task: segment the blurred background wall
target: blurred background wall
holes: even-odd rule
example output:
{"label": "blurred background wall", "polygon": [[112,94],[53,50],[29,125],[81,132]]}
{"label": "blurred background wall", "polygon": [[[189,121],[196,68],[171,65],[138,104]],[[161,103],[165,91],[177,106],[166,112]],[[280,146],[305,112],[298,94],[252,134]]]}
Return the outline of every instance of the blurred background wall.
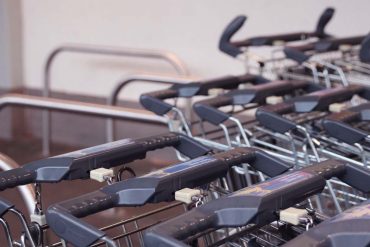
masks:
{"label": "blurred background wall", "polygon": [[[43,86],[43,71],[48,55],[57,47],[66,43],[94,44],[98,45],[166,50],[173,52],[181,58],[190,70],[191,75],[202,77],[213,77],[221,75],[242,73],[244,69],[241,63],[220,52],[217,47],[220,35],[225,26],[237,15],[244,14],[248,16],[247,22],[235,38],[244,38],[256,35],[298,31],[310,31],[314,29],[319,16],[325,8],[331,6],[337,10],[328,27],[328,32],[338,36],[362,34],[369,32],[369,0],[350,1],[346,0],[279,0],[157,0],[153,1],[143,0],[70,0],[56,1],[46,0],[0,0],[0,89],[13,89],[22,88],[42,90]],[[63,53],[56,59],[51,71],[51,86],[53,91],[59,92],[106,97],[119,80],[128,74],[143,72],[175,74],[174,69],[164,62],[127,58],[109,57],[94,55]],[[80,145],[84,138],[96,138],[81,144],[100,143],[104,141],[104,120],[94,121],[98,126],[94,137],[88,128],[82,130],[79,126],[92,123],[90,118],[83,118],[79,116],[55,113],[53,120],[53,140],[60,142],[67,142]],[[21,131],[9,131],[14,124],[19,124],[23,134],[40,137],[40,111],[26,110],[19,116],[24,116],[28,120],[13,122],[13,117],[4,122],[4,111],[0,111],[0,137],[10,137],[12,132],[17,134]],[[141,85],[129,87],[120,98],[136,101],[141,93],[156,89],[152,85]],[[58,115],[68,120],[68,134],[62,131],[66,128],[66,123],[59,120]],[[77,133],[83,138],[76,138]],[[78,123],[77,118],[83,121]],[[101,103],[106,102],[101,98]]]}
{"label": "blurred background wall", "polygon": [[[172,51],[185,61],[192,75],[209,77],[231,73],[239,73],[244,70],[241,64],[218,51],[217,45],[220,34],[227,23],[238,14],[246,14],[249,18],[244,28],[238,33],[238,37],[247,37],[255,35],[294,31],[312,31],[319,15],[328,5],[336,8],[335,16],[327,28],[329,32],[339,36],[343,35],[362,34],[369,31],[368,14],[370,4],[369,0],[359,0],[355,1],[341,0],[332,1],[326,0],[227,0],[176,0],[158,0],[154,1],[140,0],[65,0],[61,1],[39,0],[1,0],[1,19],[6,19],[3,12],[18,12],[15,17],[10,17],[13,24],[12,29],[18,29],[19,40],[14,36],[11,42],[21,42],[20,46],[11,52],[21,51],[22,61],[9,61],[20,66],[17,72],[22,74],[11,79],[14,86],[21,84],[33,88],[42,88],[43,68],[47,56],[54,48],[64,43],[81,43],[140,48],[152,48]],[[106,96],[112,87],[123,75],[137,71],[144,71],[163,73],[175,73],[166,63],[150,62],[135,59],[110,58],[98,56],[69,54],[60,55],[53,68],[52,81],[54,90]],[[131,88],[130,97],[135,98],[138,88]],[[1,81],[1,86],[6,86],[8,82]],[[11,31],[4,35],[13,35]]]}

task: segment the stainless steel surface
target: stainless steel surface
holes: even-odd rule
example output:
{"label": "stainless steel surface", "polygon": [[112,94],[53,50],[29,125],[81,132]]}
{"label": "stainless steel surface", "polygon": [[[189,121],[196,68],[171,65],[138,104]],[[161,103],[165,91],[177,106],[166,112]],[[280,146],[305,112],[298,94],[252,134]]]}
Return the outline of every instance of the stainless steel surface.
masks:
{"label": "stainless steel surface", "polygon": [[[169,85],[189,83],[193,81],[191,77],[179,77],[167,76],[151,74],[132,74],[122,79],[115,87],[110,95],[108,99],[108,105],[116,105],[118,101],[118,97],[121,92],[127,85],[132,84],[138,82],[149,82],[155,84],[160,84]],[[107,142],[112,142],[115,138],[114,125],[114,121],[108,118],[106,128]],[[187,111],[185,113],[188,118],[190,117],[191,113],[191,101],[189,98],[186,102],[186,107]]]}
{"label": "stainless steel surface", "polygon": [[[189,74],[188,70],[185,65],[178,56],[173,53],[166,51],[146,49],[142,49],[119,47],[108,47],[95,45],[77,44],[68,44],[55,48],[50,54],[47,59],[44,69],[44,82],[43,97],[50,97],[51,72],[51,68],[53,63],[58,55],[65,52],[75,53],[90,54],[98,54],[108,56],[134,57],[138,58],[158,60],[162,60],[168,62],[176,71],[180,75],[186,76]],[[43,133],[42,137],[43,153],[44,156],[48,156],[50,152],[50,115],[48,111],[44,111],[42,125]]]}

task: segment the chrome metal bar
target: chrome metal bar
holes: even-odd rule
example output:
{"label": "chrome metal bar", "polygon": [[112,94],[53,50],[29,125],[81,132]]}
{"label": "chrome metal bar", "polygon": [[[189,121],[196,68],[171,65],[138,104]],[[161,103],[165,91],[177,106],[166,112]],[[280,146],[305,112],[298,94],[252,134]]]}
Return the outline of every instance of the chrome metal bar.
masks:
{"label": "chrome metal bar", "polygon": [[34,96],[19,94],[7,94],[0,97],[0,109],[6,106],[10,105],[23,106],[42,109],[53,110],[97,116],[104,117],[110,117],[123,119],[138,120],[148,122],[158,123],[163,124],[167,124],[167,120],[163,117],[157,116],[148,111],[139,109],[102,105],[101,104],[87,103],[78,101],[66,100],[50,98],[46,98],[38,96]]}
{"label": "chrome metal bar", "polygon": [[[50,97],[51,72],[51,68],[56,58],[59,54],[67,52],[71,53],[94,54],[109,56],[132,57],[147,59],[160,60],[166,61],[172,66],[173,66],[178,74],[185,76],[189,74],[188,70],[185,65],[180,58],[173,53],[166,51],[154,50],[146,49],[142,49],[119,47],[108,47],[95,45],[77,44],[65,44],[53,50],[48,57],[45,64],[44,71],[44,82],[43,97]],[[48,111],[43,111],[43,121],[42,125],[43,127],[43,144],[43,155],[48,156],[50,152],[50,115]]]}
{"label": "chrome metal bar", "polygon": [[22,106],[41,109],[54,110],[72,113],[76,113],[95,116],[104,117],[116,118],[120,119],[137,120],[146,122],[157,123],[167,125],[167,119],[163,117],[155,115],[150,112],[145,110],[111,106],[104,105],[91,103],[87,103],[76,101],[66,100],[47,98],[37,96],[33,96],[18,94],[7,94],[0,97],[0,109],[6,106],[12,105],[15,106]]}
{"label": "chrome metal bar", "polygon": [[0,223],[3,227],[5,234],[8,245],[9,246],[13,246],[13,242],[12,237],[8,223],[2,218],[0,218]]}
{"label": "chrome metal bar", "polygon": [[[115,86],[110,95],[107,101],[107,105],[116,105],[118,102],[118,97],[122,90],[127,86],[136,82],[149,82],[153,84],[162,84],[166,85],[183,84],[192,82],[192,79],[189,77],[175,77],[151,74],[132,74],[124,78]],[[114,121],[111,119],[107,119],[106,130],[107,142],[110,142],[114,141],[115,137]],[[191,113],[191,99],[188,99],[186,103],[186,109],[185,114],[188,119],[190,119]]]}
{"label": "chrome metal bar", "polygon": [[[34,197],[35,199],[35,194],[32,186],[30,185],[26,185],[22,186],[16,186],[19,191],[22,197],[28,211],[31,215],[33,213],[35,206],[35,202]],[[4,171],[10,170],[16,168],[20,168],[19,164],[8,156],[4,154],[0,153],[0,169]]]}

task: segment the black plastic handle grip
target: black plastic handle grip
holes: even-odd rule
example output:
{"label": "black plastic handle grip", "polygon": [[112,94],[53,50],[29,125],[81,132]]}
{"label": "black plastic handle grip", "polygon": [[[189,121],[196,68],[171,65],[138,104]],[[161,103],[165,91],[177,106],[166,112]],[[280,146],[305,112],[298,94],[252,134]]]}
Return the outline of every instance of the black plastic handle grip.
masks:
{"label": "black plastic handle grip", "polygon": [[303,81],[273,81],[271,82],[252,86],[247,89],[241,90],[234,90],[227,93],[214,98],[203,100],[198,102],[194,104],[193,109],[202,120],[207,121],[215,125],[222,123],[229,118],[229,114],[217,109],[217,108],[225,106],[234,105],[246,105],[251,103],[255,103],[260,104],[264,103],[268,96],[277,95],[283,95],[287,93],[291,93],[297,89],[312,89],[310,83]]}
{"label": "black plastic handle grip", "polygon": [[318,21],[315,32],[316,36],[320,39],[330,37],[328,36],[330,35],[326,34],[325,29],[327,25],[333,17],[336,9],[329,7],[324,10],[324,11],[321,15]]}
{"label": "black plastic handle grip", "polygon": [[286,47],[283,49],[284,55],[285,53],[286,58],[290,59],[300,64],[301,64],[309,60],[310,56],[306,55],[303,51],[311,48],[310,46],[306,45],[307,46],[295,47],[296,48],[290,47]]}
{"label": "black plastic handle grip", "polygon": [[361,35],[361,36],[348,37],[335,39],[330,39],[319,41],[315,43],[315,52],[321,53],[325,52],[334,51],[339,49],[341,45],[359,45],[364,40],[365,36]]}
{"label": "black plastic handle grip", "polygon": [[70,205],[74,203],[74,200],[68,201],[61,205],[53,205],[48,208],[46,215],[49,227],[55,231],[58,236],[75,246],[80,246],[82,247],[89,246],[103,237],[106,233],[78,219],[70,213],[72,212],[76,215],[84,215],[95,212],[101,211],[110,207],[114,204],[116,200],[113,196],[104,194],[98,191],[84,196],[85,200],[71,206]]}
{"label": "black plastic handle grip", "polygon": [[361,47],[359,53],[359,57],[361,62],[368,63],[370,63],[370,35],[369,33],[363,41],[362,40]]}
{"label": "black plastic handle grip", "polygon": [[57,182],[64,180],[84,179],[89,178],[89,171],[99,168],[110,168],[137,160],[145,158],[147,152],[166,147],[173,147],[187,157],[194,158],[211,152],[211,149],[201,144],[195,140],[187,136],[177,133],[168,133],[134,140],[130,139],[125,139],[92,147],[53,157],[33,162],[26,164],[21,167],[0,173],[0,191],[17,186],[38,182],[43,183]]}
{"label": "black plastic handle grip", "polygon": [[[191,188],[206,184],[217,178],[224,176],[232,166],[239,165],[246,162],[256,169],[270,176],[276,176],[292,168],[280,160],[276,159],[257,149],[251,148],[238,148],[212,155],[205,156],[153,172],[143,176],[116,183],[105,187],[96,192],[53,205],[47,210],[46,215],[48,223],[55,233],[60,237],[78,246],[84,246],[88,243],[81,243],[79,239],[75,239],[76,233],[81,234],[87,234],[89,244],[101,237],[100,231],[93,231],[94,227],[84,223],[75,217],[83,217],[110,208],[118,206],[136,206],[148,203],[160,202],[173,200],[175,191],[187,187]],[[63,230],[67,228],[75,229],[73,233]],[[60,230],[60,223],[66,227]]]}
{"label": "black plastic handle grip", "polygon": [[181,153],[186,156],[190,158],[195,158],[210,153],[212,150],[194,139],[190,137],[183,134],[177,133],[170,133],[168,134],[164,134],[147,138],[144,138],[137,140],[142,144],[145,149],[145,152],[151,151],[168,147],[173,147]]}
{"label": "black plastic handle grip", "polygon": [[223,106],[232,105],[233,101],[232,97],[228,95],[221,95],[216,97],[201,101],[194,104],[193,107],[194,110],[200,119],[207,121],[215,125],[218,125],[224,122],[229,118],[229,114],[226,113],[216,108],[218,108]]}
{"label": "black plastic handle grip", "polygon": [[169,112],[173,107],[171,104],[165,102],[164,99],[175,98],[179,97],[178,96],[178,92],[176,90],[169,88],[171,89],[167,89],[141,95],[140,98],[140,102],[143,107],[148,110],[155,113],[156,114],[161,116]]}
{"label": "black plastic handle grip", "polygon": [[264,127],[279,133],[283,134],[290,130],[295,129],[297,125],[292,121],[282,116],[283,115],[294,111],[294,104],[288,103],[279,103],[279,104],[260,107],[256,110],[256,120]]}
{"label": "black plastic handle grip", "polygon": [[161,116],[169,112],[174,106],[164,101],[165,99],[180,98],[188,98],[192,97],[196,95],[208,95],[210,89],[218,88],[225,89],[233,89],[237,88],[241,84],[245,83],[262,84],[270,81],[260,76],[248,74],[248,73],[237,76],[225,76],[191,83],[185,84],[176,84],[167,89],[149,93],[140,96],[140,102],[144,108],[155,113],[156,114]]}
{"label": "black plastic handle grip", "polygon": [[232,36],[242,27],[245,22],[247,18],[247,17],[243,15],[238,15],[240,16],[235,17],[227,26],[222,33],[219,43],[219,49],[223,52],[233,57],[236,57],[243,52],[241,48],[233,44],[231,41]]}
{"label": "black plastic handle grip", "polygon": [[1,197],[0,198],[0,218],[10,209],[14,207],[14,204],[7,200]]}
{"label": "black plastic handle grip", "polygon": [[[224,227],[234,227],[243,226],[253,223],[256,227],[265,225],[277,219],[276,211],[288,208],[317,193],[321,192],[324,188],[326,184],[326,180],[333,177],[337,177],[346,183],[349,182],[358,188],[365,189],[364,192],[369,191],[370,187],[370,172],[365,168],[357,166],[355,167],[336,160],[329,160],[298,170],[290,172],[267,181],[248,187],[216,200],[210,202],[168,221],[157,225],[146,231],[144,235],[144,241],[147,246],[188,246],[180,242],[186,240],[190,237],[195,236],[208,229],[215,230]],[[368,179],[360,185],[355,180]]]}
{"label": "black plastic handle grip", "polygon": [[320,17],[314,32],[300,32],[284,34],[273,35],[256,37],[239,41],[232,42],[231,40],[232,36],[243,26],[247,17],[242,15],[238,16],[231,21],[222,33],[219,44],[219,49],[225,53],[233,57],[237,56],[243,52],[241,48],[242,47],[254,46],[273,45],[275,41],[282,41],[287,42],[305,39],[312,37],[326,38],[331,36],[325,33],[325,28],[334,15],[334,8],[326,8]]}
{"label": "black plastic handle grip", "polygon": [[10,170],[1,172],[0,175],[0,191],[10,188],[17,187],[15,186],[23,185],[31,183],[35,181],[37,175],[36,171],[33,171],[25,169],[21,167],[22,168],[17,168]]}
{"label": "black plastic handle grip", "polygon": [[351,126],[348,123],[359,120],[361,119],[361,115],[359,112],[345,111],[340,112],[332,114],[323,120],[323,126],[327,134],[337,139],[352,145],[360,142],[364,140],[369,134],[364,131],[359,129]]}
{"label": "black plastic handle grip", "polygon": [[326,119],[340,122],[347,123],[348,123],[362,119],[361,118],[361,114],[358,112],[356,112],[348,111],[345,110],[337,113],[334,113],[328,116]]}
{"label": "black plastic handle grip", "polygon": [[224,89],[236,89],[239,85],[247,83],[250,83],[254,85],[264,84],[268,82],[270,82],[270,80],[258,75],[253,75],[248,73],[236,76],[226,76],[200,81],[199,82],[201,85],[201,89],[200,89],[198,94],[201,95],[208,95],[208,90],[211,89],[217,88]]}

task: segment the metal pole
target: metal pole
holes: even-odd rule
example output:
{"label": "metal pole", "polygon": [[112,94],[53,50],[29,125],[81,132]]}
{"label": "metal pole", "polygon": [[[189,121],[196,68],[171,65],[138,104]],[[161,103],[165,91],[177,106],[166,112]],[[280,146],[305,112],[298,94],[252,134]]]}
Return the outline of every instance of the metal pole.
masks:
{"label": "metal pole", "polygon": [[123,119],[138,120],[146,122],[158,123],[162,124],[167,125],[167,119],[163,117],[155,115],[150,112],[145,110],[121,107],[104,105],[91,103],[87,103],[78,101],[66,100],[50,98],[46,98],[38,96],[32,96],[20,94],[7,94],[0,97],[0,109],[6,106],[11,105],[22,106],[50,110],[54,110],[72,113],[78,113],[88,115],[103,117],[107,117]]}
{"label": "metal pole", "polygon": [[[50,97],[51,72],[51,68],[54,61],[58,54],[65,52],[89,54],[95,54],[111,56],[134,57],[142,58],[147,59],[162,60],[167,62],[174,67],[177,73],[184,76],[188,75],[189,73],[184,63],[173,53],[166,51],[153,50],[145,49],[139,49],[119,47],[109,47],[93,45],[71,44],[67,44],[57,48],[51,52],[46,61],[44,69],[44,82],[43,97]],[[44,156],[49,156],[50,152],[50,114],[47,110],[43,112],[42,129],[42,145],[43,149],[42,152]]]}
{"label": "metal pole", "polygon": [[[116,105],[118,102],[118,97],[120,93],[126,86],[135,82],[148,82],[152,83],[169,85],[189,83],[193,81],[190,77],[173,77],[160,75],[148,74],[132,74],[134,75],[129,75],[121,80],[115,87],[109,97],[107,101],[108,105]],[[111,119],[107,119],[106,130],[107,142],[114,141],[115,137],[114,126],[114,121]],[[189,119],[191,112],[191,99],[186,99],[186,117]]]}

